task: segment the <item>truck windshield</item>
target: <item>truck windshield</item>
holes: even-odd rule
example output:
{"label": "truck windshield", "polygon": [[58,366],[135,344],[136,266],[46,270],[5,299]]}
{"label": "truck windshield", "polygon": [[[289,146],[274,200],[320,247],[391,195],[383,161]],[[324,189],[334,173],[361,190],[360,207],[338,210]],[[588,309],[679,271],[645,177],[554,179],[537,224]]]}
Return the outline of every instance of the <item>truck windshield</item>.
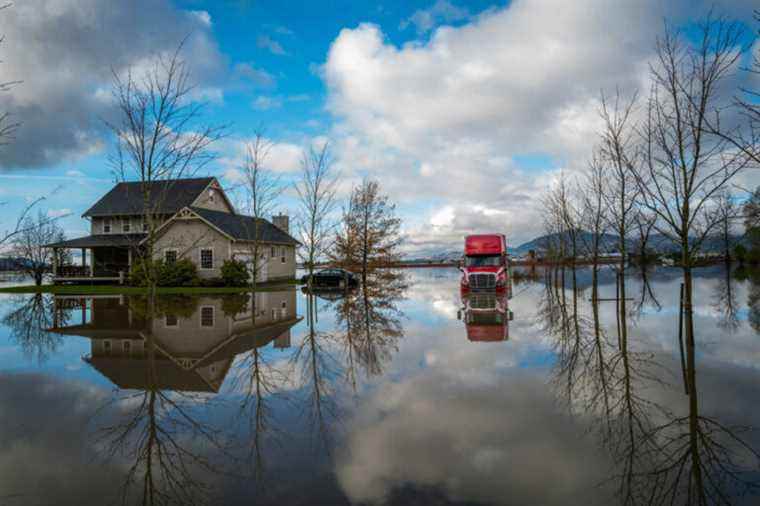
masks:
{"label": "truck windshield", "polygon": [[465,267],[478,267],[497,266],[501,265],[501,255],[485,255],[481,256],[465,256]]}

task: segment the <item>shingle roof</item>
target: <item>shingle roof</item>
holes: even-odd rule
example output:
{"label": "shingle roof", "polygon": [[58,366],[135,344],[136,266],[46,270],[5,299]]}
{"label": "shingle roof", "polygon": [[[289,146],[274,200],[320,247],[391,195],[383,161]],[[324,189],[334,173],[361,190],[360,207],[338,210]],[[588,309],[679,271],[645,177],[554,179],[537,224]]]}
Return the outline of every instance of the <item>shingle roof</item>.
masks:
{"label": "shingle roof", "polygon": [[[209,177],[154,181],[148,184],[147,189],[151,197],[150,212],[160,214],[173,214],[183,208],[192,204],[198,196],[215,178]],[[104,196],[83,214],[83,217],[143,214],[143,182],[123,182],[117,184]]]}
{"label": "shingle roof", "polygon": [[144,233],[137,233],[133,234],[104,234],[92,235],[73,239],[45,245],[47,247],[74,248],[88,248],[106,246],[136,246],[148,235]]}
{"label": "shingle roof", "polygon": [[300,243],[290,235],[278,228],[268,221],[264,219],[258,219],[259,226],[257,227],[255,218],[248,216],[217,211],[196,207],[190,207],[191,210],[210,223],[234,239],[246,241],[255,240],[258,232],[260,242],[266,242],[299,245]]}

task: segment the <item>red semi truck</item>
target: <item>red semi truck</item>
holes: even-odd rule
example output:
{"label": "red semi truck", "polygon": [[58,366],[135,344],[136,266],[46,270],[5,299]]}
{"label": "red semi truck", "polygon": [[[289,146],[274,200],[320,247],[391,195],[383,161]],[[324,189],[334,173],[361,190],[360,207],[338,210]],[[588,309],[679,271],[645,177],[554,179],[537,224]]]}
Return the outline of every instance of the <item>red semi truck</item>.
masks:
{"label": "red semi truck", "polygon": [[482,234],[480,235],[469,235],[465,239],[464,257],[460,269],[462,271],[461,286],[462,291],[475,290],[491,290],[499,292],[511,292],[509,288],[511,284],[507,252],[506,239],[503,234]]}

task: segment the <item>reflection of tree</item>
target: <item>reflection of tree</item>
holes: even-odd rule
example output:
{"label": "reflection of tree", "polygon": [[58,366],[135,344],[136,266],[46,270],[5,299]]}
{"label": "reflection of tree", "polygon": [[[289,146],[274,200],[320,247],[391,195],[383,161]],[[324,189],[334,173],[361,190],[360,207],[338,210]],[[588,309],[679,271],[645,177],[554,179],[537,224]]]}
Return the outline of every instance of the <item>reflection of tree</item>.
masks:
{"label": "reflection of tree", "polygon": [[732,278],[730,265],[726,265],[724,269],[724,275],[717,282],[713,295],[713,308],[719,316],[718,327],[730,333],[732,333],[737,330],[740,324],[738,316],[738,306]]}
{"label": "reflection of tree", "polygon": [[735,495],[759,488],[745,462],[756,462],[760,455],[741,438],[742,428],[727,427],[716,418],[699,414],[694,347],[685,348],[688,410],[686,414],[674,414],[675,407],[656,402],[651,393],[668,388],[670,394],[680,395],[669,389],[661,379],[664,369],[654,359],[654,355],[638,351],[628,338],[629,316],[620,301],[616,302],[617,340],[608,339],[606,330],[600,323],[599,308],[602,301],[591,298],[591,319],[579,314],[577,289],[568,290],[568,297],[561,295],[566,291],[563,286],[552,283],[539,306],[539,316],[544,318],[546,330],[556,343],[558,358],[555,380],[566,385],[558,390],[567,394],[569,404],[577,412],[591,415],[599,428],[598,435],[603,446],[609,450],[615,463],[612,479],[617,483],[617,495],[622,504],[731,504]]}
{"label": "reflection of tree", "polygon": [[747,303],[748,307],[748,320],[751,327],[754,331],[760,333],[760,271],[755,268],[747,268],[741,267],[735,270],[734,275],[738,280],[749,280],[749,287]]}
{"label": "reflection of tree", "polygon": [[376,269],[367,272],[366,281],[355,291],[348,293],[346,297],[338,301],[335,306],[337,314],[336,328],[341,329],[340,342],[344,350],[346,370],[346,377],[354,388],[356,387],[356,367],[362,369],[368,377],[381,374],[385,365],[391,358],[393,352],[397,350],[397,344],[403,335],[403,328],[401,322],[403,315],[397,306],[408,286],[404,273],[390,269]]}
{"label": "reflection of tree", "polygon": [[[266,471],[265,446],[269,441],[276,442],[281,434],[270,404],[275,399],[284,398],[279,387],[287,380],[287,373],[276,367],[258,346],[253,346],[250,351],[246,352],[236,368],[237,374],[233,381],[233,390],[242,392],[240,407],[240,420],[247,425],[248,461],[251,465],[253,474],[258,484],[264,484]],[[227,308],[231,310],[229,314],[238,315],[244,307],[244,299],[247,304],[248,296],[234,299],[226,299]],[[253,328],[256,328],[258,311],[256,297],[251,295],[251,320]]]}
{"label": "reflection of tree", "polygon": [[[55,305],[52,298],[39,293],[31,296],[19,296],[12,299],[14,309],[3,318],[3,324],[10,329],[12,339],[16,341],[27,357],[36,357],[40,363],[44,362],[55,352],[62,342],[62,337],[58,334],[45,330],[55,326]],[[62,312],[58,314],[62,318],[67,317],[67,312]]]}
{"label": "reflection of tree", "polygon": [[[98,442],[107,458],[127,459],[128,464],[122,484],[121,496],[123,505],[138,502],[145,505],[178,504],[201,504],[208,501],[210,490],[208,475],[222,472],[210,456],[215,452],[226,453],[221,432],[200,418],[197,408],[207,408],[210,401],[183,392],[162,390],[159,378],[159,352],[151,332],[147,328],[143,335],[145,342],[145,388],[137,391],[117,390],[108,405],[100,409],[94,421],[97,425]],[[147,321],[151,321],[156,304],[147,301]]]}
{"label": "reflection of tree", "polygon": [[324,449],[329,452],[330,448],[330,433],[329,428],[332,422],[339,419],[339,413],[333,390],[333,381],[340,371],[340,362],[333,348],[335,336],[317,329],[318,314],[317,297],[311,293],[307,295],[307,330],[291,359],[296,370],[304,393],[308,398],[304,404],[304,413],[313,436],[322,444]]}

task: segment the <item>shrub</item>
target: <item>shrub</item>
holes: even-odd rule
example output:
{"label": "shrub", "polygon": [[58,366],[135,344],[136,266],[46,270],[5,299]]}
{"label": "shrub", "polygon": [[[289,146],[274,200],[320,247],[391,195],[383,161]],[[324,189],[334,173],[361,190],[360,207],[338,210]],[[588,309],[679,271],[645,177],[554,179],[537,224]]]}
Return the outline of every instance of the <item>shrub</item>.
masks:
{"label": "shrub", "polygon": [[183,258],[167,263],[160,260],[161,266],[159,269],[159,286],[196,286],[200,283],[196,265],[189,259]]}
{"label": "shrub", "polygon": [[154,261],[139,262],[134,265],[130,274],[130,283],[137,286],[147,286],[151,273],[157,281],[157,286],[197,286],[200,280],[197,273],[197,269],[194,263],[188,259],[180,259],[174,262],[167,263],[161,259]]}
{"label": "shrub", "polygon": [[221,270],[221,277],[224,285],[229,286],[238,287],[247,286],[249,279],[249,274],[245,263],[237,260],[225,260],[222,265]]}

